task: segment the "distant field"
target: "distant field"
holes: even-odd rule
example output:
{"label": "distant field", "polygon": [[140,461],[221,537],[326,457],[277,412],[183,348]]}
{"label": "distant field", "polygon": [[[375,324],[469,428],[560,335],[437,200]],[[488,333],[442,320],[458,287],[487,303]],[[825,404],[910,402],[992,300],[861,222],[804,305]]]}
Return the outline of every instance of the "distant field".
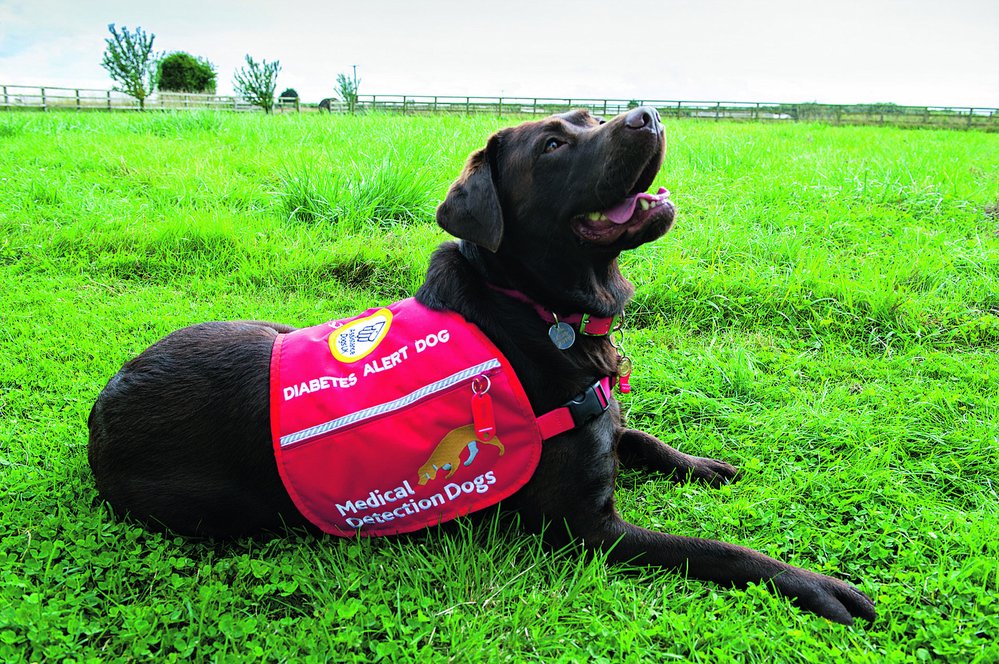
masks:
{"label": "distant field", "polygon": [[622,261],[638,292],[627,313],[636,392],[621,399],[629,421],[684,451],[727,459],[745,470],[744,480],[718,491],[628,471],[619,476],[619,507],[629,520],[664,531],[723,539],[856,583],[879,603],[873,627],[844,628],[803,613],[761,587],[732,590],[666,573],[611,567],[573,551],[551,553],[503,519],[474,530],[467,524],[413,538],[350,541],[291,534],[283,539],[212,544],[156,534],[114,518],[98,498],[86,462],[86,415],[99,390],[122,363],[174,328],[211,319],[259,318],[306,325],[410,295],[421,282],[429,252],[446,237],[433,223],[433,211],[469,152],[510,119],[447,117],[49,113],[0,115],[0,473],[0,661],[322,661],[732,661],[999,662],[999,355],[999,135],[986,133],[666,120],[671,149],[657,183],[671,190],[680,212],[674,232]]}

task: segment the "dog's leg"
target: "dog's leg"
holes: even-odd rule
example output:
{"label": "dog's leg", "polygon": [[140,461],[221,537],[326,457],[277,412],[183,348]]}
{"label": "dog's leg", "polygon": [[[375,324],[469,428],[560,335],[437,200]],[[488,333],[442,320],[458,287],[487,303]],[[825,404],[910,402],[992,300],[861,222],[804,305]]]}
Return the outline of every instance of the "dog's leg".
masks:
{"label": "dog's leg", "polygon": [[873,623],[875,616],[874,603],[869,597],[848,583],[784,563],[748,548],[713,540],[679,536],[655,532],[627,523],[612,511],[612,516],[595,532],[574,534],[581,536],[586,546],[607,551],[611,561],[654,566],[686,573],[689,577],[740,587],[756,582],[768,582],[781,594],[786,596],[799,607],[839,623],[851,625],[857,616]]}
{"label": "dog's leg", "polygon": [[[786,564],[751,549],[718,541],[660,533],[641,528],[623,520],[614,507],[613,485],[603,478],[613,477],[616,460],[609,442],[605,451],[598,445],[585,456],[574,454],[585,443],[582,437],[551,441],[542,453],[542,462],[527,486],[508,500],[509,506],[518,511],[526,529],[543,533],[546,543],[558,549],[574,541],[581,542],[587,549],[607,551],[609,561],[659,567],[726,585],[744,586],[750,583],[767,582],[802,608],[841,623],[851,624],[856,617],[874,620],[874,604],[868,597],[847,583]],[[609,439],[611,426],[604,429]]]}
{"label": "dog's leg", "polygon": [[786,564],[751,549],[718,541],[678,536],[653,532],[625,522],[617,517],[607,533],[596,544],[602,548],[609,548],[612,559],[656,566],[686,572],[691,577],[744,587],[747,583],[769,581],[779,593],[788,597],[798,606],[836,622],[850,625],[856,616],[872,622],[875,616],[874,603],[869,597],[848,583]]}
{"label": "dog's leg", "polygon": [[630,429],[624,429],[618,441],[618,455],[623,465],[630,467],[644,467],[665,473],[676,482],[697,481],[704,482],[716,487],[737,479],[738,469],[721,460],[691,456],[674,449],[647,433]]}

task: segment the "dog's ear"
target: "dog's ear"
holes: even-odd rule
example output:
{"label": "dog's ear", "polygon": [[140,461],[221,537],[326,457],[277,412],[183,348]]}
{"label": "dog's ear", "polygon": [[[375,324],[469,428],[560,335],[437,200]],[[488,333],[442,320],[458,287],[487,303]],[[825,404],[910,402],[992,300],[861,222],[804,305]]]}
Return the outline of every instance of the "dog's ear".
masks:
{"label": "dog's ear", "polygon": [[436,210],[436,218],[439,225],[452,235],[479,245],[493,252],[497,251],[502,240],[504,225],[501,207],[493,173],[495,157],[499,148],[500,134],[491,136],[486,147],[471,154],[461,175],[451,186],[445,199]]}

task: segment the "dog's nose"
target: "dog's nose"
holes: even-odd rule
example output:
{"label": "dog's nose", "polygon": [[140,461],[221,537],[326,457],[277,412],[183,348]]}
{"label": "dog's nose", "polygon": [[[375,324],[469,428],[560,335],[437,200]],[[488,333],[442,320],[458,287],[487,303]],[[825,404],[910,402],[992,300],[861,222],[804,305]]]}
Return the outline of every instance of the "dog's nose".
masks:
{"label": "dog's nose", "polygon": [[625,122],[626,126],[632,129],[641,129],[648,128],[654,130],[658,130],[660,124],[659,119],[659,115],[656,109],[650,106],[640,106],[629,111],[625,118]]}

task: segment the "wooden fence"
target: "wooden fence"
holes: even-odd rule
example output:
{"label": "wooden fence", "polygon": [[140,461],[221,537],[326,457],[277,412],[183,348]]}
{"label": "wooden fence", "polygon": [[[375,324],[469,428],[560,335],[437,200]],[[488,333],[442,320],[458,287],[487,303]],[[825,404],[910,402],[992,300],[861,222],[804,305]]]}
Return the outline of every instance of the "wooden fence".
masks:
{"label": "wooden fence", "polygon": [[[130,95],[115,91],[96,89],[0,85],[0,110],[28,109],[43,110],[104,110],[133,111],[142,110],[139,101]],[[241,97],[233,96],[167,92],[155,92],[145,99],[145,110],[204,110],[250,112],[262,112],[261,108],[251,104]],[[297,100],[279,100],[274,107],[275,112],[300,111]]]}
{"label": "wooden fence", "polygon": [[[778,122],[799,121],[835,124],[883,124],[983,129],[989,131],[999,131],[999,109],[978,107],[902,106],[892,104],[840,105],[809,103],[784,103],[629,99],[400,95],[359,95],[354,110],[413,114],[434,113],[544,116],[574,108],[586,108],[595,114],[612,116],[638,105],[655,106],[663,117]],[[25,109],[56,110],[140,110],[137,99],[119,92],[94,89],[0,85],[0,110]],[[220,110],[242,112],[261,112],[260,108],[234,96],[156,92],[145,100],[146,110]],[[323,112],[328,110],[316,103],[301,103],[297,100],[277,100],[273,112]],[[344,113],[350,110],[347,104],[334,101],[328,105],[329,112]]]}
{"label": "wooden fence", "polygon": [[596,114],[610,117],[639,105],[655,106],[663,117],[704,119],[709,120],[800,121],[834,124],[889,124],[919,126],[970,127],[999,131],[999,109],[975,107],[915,107],[890,104],[844,105],[797,103],[662,100],[648,99],[538,98],[388,95],[359,95],[357,109],[417,113],[482,113],[544,116],[574,108],[585,108]]}

